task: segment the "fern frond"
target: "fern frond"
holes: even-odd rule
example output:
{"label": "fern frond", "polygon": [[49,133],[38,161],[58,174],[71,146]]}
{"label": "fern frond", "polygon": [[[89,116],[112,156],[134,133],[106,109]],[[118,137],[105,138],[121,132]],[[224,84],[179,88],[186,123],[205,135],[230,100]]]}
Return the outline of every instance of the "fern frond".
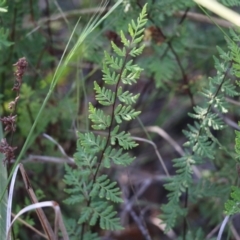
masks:
{"label": "fern frond", "polygon": [[92,132],[78,134],[77,151],[74,156],[78,169],[71,171],[69,167],[66,167],[65,181],[68,186],[65,191],[71,195],[66,201],[69,204],[81,203],[81,214],[78,221],[79,224],[95,225],[99,222],[101,229],[118,230],[122,229],[119,219],[111,204],[122,202],[121,196],[121,192],[116,182],[112,182],[107,175],[101,175],[101,169],[110,167],[112,163],[127,166],[135,159],[125,151],[137,146],[137,144],[131,137],[130,133],[123,131],[119,131],[120,125],[123,121],[129,121],[136,118],[141,113],[133,108],[133,104],[136,103],[139,94],[135,95],[128,91],[123,91],[123,85],[130,85],[137,82],[142,70],[138,65],[134,64],[131,57],[135,57],[143,51],[144,45],[138,47],[138,43],[143,39],[144,27],[147,21],[146,14],[146,4],[136,23],[133,20],[129,25],[129,30],[132,37],[129,41],[121,31],[121,41],[125,44],[121,50],[114,42],[110,43],[115,54],[112,57],[108,52],[104,52],[103,67],[102,71],[104,84],[111,85],[111,88],[101,86],[95,81],[94,83],[95,97],[99,104],[110,109],[110,113],[106,114],[105,111],[89,103],[89,118],[92,123],[92,128],[96,130],[105,130],[107,135],[105,138]]}
{"label": "fern frond", "polygon": [[[184,152],[191,152],[191,155],[185,156],[181,158],[173,160],[176,171],[176,176],[172,177],[167,184],[164,185],[166,189],[170,191],[168,195],[169,202],[162,207],[163,213],[160,217],[164,219],[166,224],[166,230],[170,230],[175,225],[177,217],[184,213],[179,209],[179,199],[183,192],[184,192],[188,189],[192,189],[192,166],[201,163],[206,159],[210,159],[213,161],[220,148],[227,153],[228,152],[214,136],[213,131],[220,130],[225,127],[223,121],[218,113],[225,114],[228,110],[228,104],[224,96],[238,96],[238,94],[232,80],[228,79],[231,73],[238,74],[240,69],[237,65],[231,63],[233,60],[240,63],[240,52],[236,45],[230,42],[230,53],[225,53],[222,49],[218,48],[220,53],[221,61],[215,57],[214,58],[215,66],[217,73],[215,77],[209,78],[209,86],[201,91],[201,95],[205,98],[205,103],[201,105],[198,105],[193,108],[194,113],[189,113],[190,117],[196,120],[193,125],[188,124],[188,130],[184,130],[183,132],[187,138],[187,140],[184,146],[190,148]],[[174,209],[174,214],[170,212],[170,209]],[[235,36],[235,40],[239,38]],[[212,110],[216,110],[213,113]],[[237,145],[236,148],[238,150]]]}

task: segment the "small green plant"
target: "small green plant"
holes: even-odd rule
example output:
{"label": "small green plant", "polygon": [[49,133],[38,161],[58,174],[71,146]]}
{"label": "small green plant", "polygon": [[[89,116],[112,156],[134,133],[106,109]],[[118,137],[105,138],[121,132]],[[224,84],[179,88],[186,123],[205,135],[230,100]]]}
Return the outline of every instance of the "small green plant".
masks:
{"label": "small green plant", "polygon": [[[183,216],[183,231],[186,231],[187,225],[187,217],[190,200],[195,201],[204,197],[217,196],[221,195],[221,206],[223,206],[229,193],[230,187],[229,183],[224,185],[210,180],[213,175],[218,173],[213,173],[208,177],[204,177],[194,172],[194,167],[210,160],[214,164],[218,167],[219,163],[217,156],[221,153],[228,157],[228,159],[234,160],[235,155],[226,148],[219,140],[216,136],[216,132],[224,129],[227,127],[223,121],[221,116],[227,113],[229,105],[225,97],[234,97],[239,96],[234,79],[233,78],[239,76],[239,65],[240,59],[238,43],[240,39],[238,35],[232,30],[230,31],[232,40],[228,37],[228,44],[230,51],[226,52],[218,48],[220,59],[214,57],[216,72],[216,76],[209,78],[209,85],[203,89],[200,93],[205,99],[201,104],[194,107],[194,112],[188,115],[195,120],[193,124],[188,124],[188,130],[183,131],[188,140],[185,144],[185,156],[173,160],[176,171],[176,175],[170,178],[165,186],[166,189],[170,191],[168,195],[168,203],[162,206],[163,213],[160,217],[165,220],[167,232],[174,227],[179,216]],[[235,175],[230,175],[221,165],[222,169],[221,174],[227,178],[229,182],[233,184],[235,180]],[[202,178],[198,184],[194,183],[192,175]],[[180,205],[180,198],[183,194],[185,197],[184,205]],[[228,210],[232,202],[228,202],[226,206]],[[234,188],[235,195],[237,190]],[[236,148],[238,151],[238,144]]]}
{"label": "small green plant", "polygon": [[112,163],[125,166],[130,165],[135,158],[130,156],[127,150],[134,148],[137,144],[128,133],[120,129],[123,121],[129,121],[137,117],[140,112],[134,109],[133,104],[135,104],[139,94],[135,95],[128,91],[124,90],[125,86],[134,84],[138,79],[142,70],[140,67],[134,64],[132,59],[141,54],[145,45],[137,46],[143,39],[144,27],[147,21],[146,4],[136,22],[132,20],[128,27],[130,38],[129,40],[123,31],[120,32],[121,40],[124,45],[122,49],[112,42],[112,47],[116,55],[112,56],[107,52],[104,53],[103,66],[103,78],[104,84],[101,88],[99,83],[95,80],[94,84],[95,96],[98,103],[103,106],[112,109],[108,113],[102,109],[96,107],[89,103],[89,119],[91,120],[93,130],[102,131],[102,134],[96,134],[92,131],[85,133],[78,133],[77,150],[74,157],[77,168],[73,169],[66,165],[66,169],[65,182],[68,186],[65,191],[71,196],[65,201],[68,204],[81,204],[81,211],[78,223],[82,225],[81,235],[81,239],[93,239],[90,233],[90,226],[94,226],[99,222],[101,229],[114,230],[122,229],[116,211],[114,211],[114,203],[122,203],[121,192],[116,182],[111,181],[107,175],[101,173],[101,168],[109,168]]}

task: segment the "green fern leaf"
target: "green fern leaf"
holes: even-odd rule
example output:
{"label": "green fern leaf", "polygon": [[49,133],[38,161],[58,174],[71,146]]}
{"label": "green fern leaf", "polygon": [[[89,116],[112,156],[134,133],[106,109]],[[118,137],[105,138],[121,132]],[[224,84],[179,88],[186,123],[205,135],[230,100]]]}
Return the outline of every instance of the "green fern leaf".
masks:
{"label": "green fern leaf", "polygon": [[[94,124],[92,127],[97,130],[104,130],[110,126],[111,118],[109,115],[105,115],[102,109],[96,109],[90,102],[89,104],[89,117]],[[106,103],[106,102],[107,101],[103,102]]]}
{"label": "green fern leaf", "polygon": [[97,178],[96,182],[94,185],[90,194],[90,196],[94,197],[98,196],[101,198],[107,198],[105,199],[118,203],[124,202],[123,201],[121,197],[120,199],[121,193],[120,189],[116,186],[118,184],[115,182],[111,182],[107,175],[101,175],[101,176]]}
{"label": "green fern leaf", "polygon": [[[77,151],[74,155],[74,159],[77,166],[82,167],[89,167],[90,169],[95,165],[97,160],[95,156],[94,158],[93,155],[88,152],[85,151],[82,147],[78,147],[77,150]],[[78,141],[78,145],[79,143],[81,141]]]}
{"label": "green fern leaf", "polygon": [[81,212],[80,219],[79,217],[78,223],[81,224],[89,221],[90,218],[92,213],[93,213],[93,209],[90,207],[82,207]]}
{"label": "green fern leaf", "polygon": [[214,113],[209,113],[207,117],[203,120],[203,125],[205,125],[209,127],[211,127],[215,130],[220,130],[224,128],[224,124],[222,120],[223,119],[220,119],[218,115]]}
{"label": "green fern leaf", "polygon": [[111,144],[115,145],[116,141],[117,141],[120,146],[125,150],[131,149],[137,146],[138,145],[131,137],[130,133],[127,133],[123,131],[119,133],[117,133],[119,128],[118,124],[113,131],[111,135]]}
{"label": "green fern leaf", "polygon": [[133,94],[128,91],[122,92],[122,87],[119,87],[117,94],[117,96],[119,100],[120,101],[128,105],[130,105],[136,103],[137,100],[140,95],[140,94],[133,95]]}
{"label": "green fern leaf", "polygon": [[117,218],[116,217],[116,213],[117,212],[113,211],[113,207],[108,204],[108,203],[100,201],[94,201],[94,203],[92,203],[90,207],[84,207],[81,215],[78,221],[79,224],[86,222],[89,222],[90,225],[95,225],[99,218],[100,222],[100,227],[103,229],[108,229],[113,231],[116,230],[121,230],[122,228],[120,225],[119,219]]}
{"label": "green fern leaf", "polygon": [[[78,203],[80,203],[84,202],[85,198],[78,193],[78,195],[72,195],[65,200],[64,201],[66,204],[71,205]],[[71,192],[66,190],[65,192],[69,194],[73,194]]]}
{"label": "green fern leaf", "polygon": [[120,70],[123,66],[123,59],[121,58],[110,56],[108,52],[105,51],[104,53],[105,57],[104,59],[106,64],[110,66],[109,67],[113,68],[115,70]]}
{"label": "green fern leaf", "polygon": [[111,91],[113,90],[107,89],[105,87],[101,88],[97,83],[98,82],[94,81],[94,89],[96,92],[96,100],[101,104],[105,106],[109,106],[113,104],[114,103],[115,93]]}
{"label": "green fern leaf", "polygon": [[115,119],[118,124],[122,123],[122,120],[130,121],[130,120],[134,119],[141,113],[140,111],[136,111],[133,109],[132,109],[130,105],[126,106],[124,106],[121,104],[119,104],[116,108],[114,114]]}
{"label": "green fern leaf", "polygon": [[232,191],[230,195],[232,199],[229,199],[225,204],[225,208],[227,216],[228,215],[232,215],[236,214],[240,212],[240,191],[239,187],[233,186],[232,187]]}
{"label": "green fern leaf", "polygon": [[195,122],[194,121],[194,126],[189,124],[187,126],[189,130],[190,131],[184,130],[183,131],[184,135],[190,140],[188,141],[184,144],[184,146],[189,147],[190,145],[194,145],[195,142],[198,138],[200,130],[201,127],[199,123]]}
{"label": "green fern leaf", "polygon": [[126,55],[126,49],[125,48],[121,49],[112,41],[111,40],[111,44],[114,51],[118,56],[123,57]]}
{"label": "green fern leaf", "polygon": [[193,147],[193,151],[197,154],[203,157],[207,157],[211,159],[214,159],[213,144],[211,141],[209,141],[207,136],[203,135],[204,136],[198,136],[198,140],[194,146]]}
{"label": "green fern leaf", "polygon": [[[130,51],[129,55],[132,55],[130,56],[135,57],[141,54],[145,46],[143,44],[142,46],[138,48],[135,47]],[[136,39],[137,42],[139,39]],[[142,40],[141,38],[140,42]]]}
{"label": "green fern leaf", "polygon": [[226,113],[228,112],[227,105],[228,107],[226,100],[225,102],[225,98],[223,94],[217,94],[219,95],[215,97],[213,101],[213,107],[217,109],[222,113]]}
{"label": "green fern leaf", "polygon": [[120,75],[118,74],[115,73],[117,72],[113,72],[111,73],[109,68],[107,66],[105,62],[103,65],[102,73],[103,71],[103,79],[105,83],[110,85],[114,85],[116,84],[118,80]]}
{"label": "green fern leaf", "polygon": [[128,31],[131,37],[133,38],[134,36],[134,27],[135,23],[133,22],[134,25],[130,24],[128,26]]}
{"label": "green fern leaf", "polygon": [[228,81],[225,81],[222,85],[221,91],[227,93],[225,94],[231,97],[238,96],[239,96],[239,93],[235,90],[236,88],[237,87],[233,85],[230,80],[226,80]]}
{"label": "green fern leaf", "polygon": [[205,118],[207,113],[208,113],[208,108],[204,107],[205,108],[198,106],[194,107],[193,108],[196,114],[188,113],[190,117],[197,119],[198,119],[200,120]]}
{"label": "green fern leaf", "polygon": [[[163,230],[166,232],[170,231],[175,225],[177,218],[177,217],[181,216],[185,216],[187,213],[186,209],[183,209],[183,208],[179,206],[178,202],[174,202],[172,201],[167,204],[163,204],[161,208],[164,213],[165,214],[159,215],[160,219],[163,219],[165,224],[166,224],[166,228]],[[174,205],[174,209],[173,207]]]}
{"label": "green fern leaf", "polygon": [[81,134],[80,132],[79,136],[81,143],[81,144],[83,147],[84,148],[90,150],[92,153],[99,152],[104,149],[104,148],[106,144],[106,138],[99,136],[100,135],[95,136],[94,133],[90,132],[89,133]]}
{"label": "green fern leaf", "polygon": [[128,153],[123,153],[123,149],[118,149],[118,150],[113,148],[109,146],[108,147],[105,152],[104,155],[103,163],[106,168],[108,168],[112,165],[110,163],[112,160],[115,164],[120,165],[126,166],[130,164],[134,161],[135,157],[130,157]]}
{"label": "green fern leaf", "polygon": [[133,66],[127,66],[124,70],[122,74],[121,79],[122,83],[125,84],[132,85],[132,84],[137,82],[137,80],[140,76],[141,73],[143,69],[135,65],[131,65]]}
{"label": "green fern leaf", "polygon": [[124,31],[120,31],[121,42],[123,43],[125,47],[130,47],[130,41],[126,39],[128,38],[125,37],[125,34],[122,32]]}

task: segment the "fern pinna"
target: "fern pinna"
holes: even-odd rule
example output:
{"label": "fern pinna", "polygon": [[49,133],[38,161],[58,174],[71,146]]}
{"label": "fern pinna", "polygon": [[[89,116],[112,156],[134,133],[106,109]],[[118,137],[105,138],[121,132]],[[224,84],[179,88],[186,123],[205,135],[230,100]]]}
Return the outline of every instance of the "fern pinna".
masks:
{"label": "fern pinna", "polygon": [[110,168],[112,162],[119,165],[127,166],[135,159],[126,152],[137,145],[128,132],[120,131],[121,123],[136,118],[140,112],[135,110],[132,105],[137,101],[138,95],[133,95],[131,92],[122,90],[124,85],[131,85],[135,83],[139,77],[142,70],[140,67],[134,64],[132,59],[139,55],[143,51],[144,45],[138,46],[143,38],[144,27],[147,21],[146,14],[146,5],[145,5],[136,22],[132,21],[127,28],[130,36],[130,41],[122,31],[120,34],[123,47],[121,50],[114,42],[110,42],[115,53],[114,57],[105,51],[103,62],[103,76],[104,86],[101,87],[95,80],[94,84],[95,96],[98,103],[104,107],[106,106],[112,110],[109,115],[101,109],[94,107],[92,103],[89,103],[89,118],[92,123],[92,129],[107,132],[107,136],[102,135],[98,135],[93,132],[83,133],[78,133],[77,151],[74,157],[77,169],[73,169],[66,165],[65,183],[69,186],[65,191],[71,195],[65,202],[69,204],[81,204],[81,214],[78,223],[82,224],[81,239],[94,239],[90,232],[90,226],[94,226],[99,222],[101,229],[113,230],[117,230],[122,228],[118,217],[113,208],[113,203],[122,203],[121,192],[116,182],[112,182],[107,175],[101,175],[100,168]]}
{"label": "fern pinna", "polygon": [[[226,127],[223,121],[222,115],[228,113],[228,103],[225,97],[232,97],[239,96],[232,78],[239,75],[239,59],[240,59],[238,43],[240,39],[232,30],[231,34],[233,39],[228,42],[230,51],[226,53],[221,49],[217,48],[220,54],[220,60],[214,56],[216,72],[216,76],[209,78],[208,86],[204,88],[200,93],[204,98],[204,102],[201,98],[201,105],[193,107],[194,112],[188,115],[195,120],[192,125],[188,124],[188,129],[183,131],[188,140],[184,143],[185,153],[183,157],[173,160],[176,171],[176,175],[172,176],[164,186],[169,191],[168,196],[168,203],[162,206],[162,213],[160,217],[166,224],[166,232],[175,226],[177,218],[181,216],[184,217],[183,231],[186,232],[187,223],[186,218],[188,209],[189,199],[194,199],[211,196],[215,193],[215,197],[219,197],[218,208],[224,205],[230,189],[229,183],[233,182],[234,176],[225,175],[229,182],[220,186],[210,181],[214,173],[208,178],[203,178],[198,181],[192,179],[201,178],[201,174],[195,166],[211,160],[213,164],[216,164],[217,159],[214,158],[221,152],[228,157],[228,161],[234,159],[234,155],[224,147],[216,137],[216,132]],[[181,196],[184,196],[184,204],[180,203]],[[225,193],[220,198],[220,192],[217,192],[217,189]],[[214,188],[214,193],[210,191]]]}

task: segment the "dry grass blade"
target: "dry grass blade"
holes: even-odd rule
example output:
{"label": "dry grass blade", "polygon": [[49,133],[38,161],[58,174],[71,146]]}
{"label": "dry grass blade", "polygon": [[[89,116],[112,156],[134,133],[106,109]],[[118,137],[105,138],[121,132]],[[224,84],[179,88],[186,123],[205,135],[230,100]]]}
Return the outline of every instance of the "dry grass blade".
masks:
{"label": "dry grass blade", "polygon": [[[30,229],[38,235],[42,237],[43,238],[48,239],[46,235],[41,232],[37,229],[30,225],[25,221],[19,217],[17,220],[20,222],[22,222],[20,223],[26,226],[26,227]],[[11,215],[13,218],[16,217],[16,214],[12,213]]]}
{"label": "dry grass blade", "polygon": [[[54,205],[51,206],[54,207],[55,213],[55,226],[54,228],[55,234],[53,234],[53,231],[50,224],[41,208],[37,209],[36,210],[40,221],[44,229],[46,234],[50,233],[52,237],[56,237],[52,239],[57,239],[58,234],[58,231],[59,227],[62,233],[63,237],[64,240],[68,240],[69,239],[65,226],[63,222],[61,211],[59,206],[57,202],[53,201],[50,202]],[[20,164],[20,169],[26,188],[33,203],[38,203],[38,201],[34,192],[30,184],[29,178],[28,177],[26,173],[22,164]]]}
{"label": "dry grass blade", "polygon": [[[36,211],[44,207],[53,207],[55,211],[56,215],[55,216],[55,220],[57,223],[59,219],[58,217],[60,213],[59,209],[59,205],[54,201],[43,201],[45,202],[40,202],[32,204],[22,209],[14,218],[12,222],[8,231],[7,238],[7,240],[9,240],[10,235],[10,231],[13,224],[21,215],[27,212],[32,210],[36,210]],[[56,240],[58,239],[57,235],[53,237],[55,238],[47,238],[52,240]],[[66,237],[68,238],[64,238],[62,239],[67,240],[70,238]]]}
{"label": "dry grass blade", "polygon": [[53,143],[57,146],[59,150],[62,154],[64,156],[70,161],[73,163],[75,163],[74,159],[68,156],[61,145],[55,140],[50,136],[48,134],[44,133],[43,132],[43,136],[47,139]]}
{"label": "dry grass blade", "polygon": [[28,162],[45,162],[49,163],[49,162],[57,164],[62,164],[66,163],[68,164],[75,165],[75,163],[74,162],[69,160],[66,158],[62,158],[49,156],[35,155],[29,155],[27,158],[22,161],[23,163]]}
{"label": "dry grass blade", "polygon": [[[42,226],[45,233],[48,237],[50,239],[55,239],[55,235],[49,222],[42,209],[40,208],[36,208],[36,210],[37,214]],[[20,170],[25,186],[30,198],[33,204],[34,203],[38,203],[37,197],[36,196],[32,188],[28,177],[26,172],[25,172],[24,168],[22,164],[20,164]]]}
{"label": "dry grass blade", "polygon": [[[17,165],[14,171],[13,176],[11,180],[11,184],[10,184],[8,200],[7,205],[7,216],[6,220],[7,232],[10,229],[11,221],[12,203],[13,196],[15,181],[16,183],[16,178],[19,167],[19,165]],[[8,238],[11,239],[11,236]]]}
{"label": "dry grass blade", "polygon": [[201,5],[214,13],[231,22],[237,26],[240,26],[240,15],[234,11],[224,6],[218,2],[214,0],[193,0],[200,5]]}
{"label": "dry grass blade", "polygon": [[147,139],[142,138],[138,137],[132,137],[133,140],[134,138],[134,140],[148,143],[153,146],[153,147],[158,158],[160,162],[160,164],[161,164],[166,175],[169,177],[170,175],[164,162],[160,154],[160,153],[157,148],[156,144],[154,142]]}
{"label": "dry grass blade", "polygon": [[[26,173],[22,164],[20,164],[15,168],[11,182],[8,199],[7,216],[7,239],[9,240],[11,239],[10,230],[15,220],[19,218],[19,216],[28,211],[35,209],[44,231],[46,235],[46,238],[52,240],[57,240],[58,238],[58,230],[60,227],[64,240],[69,240],[68,235],[64,224],[59,206],[55,201],[49,201],[41,203],[39,203],[35,194],[32,188],[28,177]],[[15,216],[11,224],[11,218],[12,202],[14,187],[18,170],[19,168],[23,178],[26,189],[28,193],[33,204],[24,208]],[[41,208],[44,207],[49,207],[49,206],[54,208],[55,212],[55,219],[54,232],[45,214]]]}
{"label": "dry grass blade", "polygon": [[162,137],[172,146],[173,146],[176,151],[182,156],[184,156],[185,155],[183,150],[175,140],[165,131],[161,128],[157,126],[150,126],[146,128],[147,131],[156,133]]}
{"label": "dry grass blade", "polygon": [[[184,156],[185,154],[183,150],[175,140],[166,132],[161,128],[157,126],[151,126],[146,128],[148,132],[154,132],[156,133],[165,139],[170,145],[174,147],[174,149],[181,155],[179,156]],[[193,171],[198,178],[201,178],[201,173],[196,166],[193,165],[192,167]]]}

